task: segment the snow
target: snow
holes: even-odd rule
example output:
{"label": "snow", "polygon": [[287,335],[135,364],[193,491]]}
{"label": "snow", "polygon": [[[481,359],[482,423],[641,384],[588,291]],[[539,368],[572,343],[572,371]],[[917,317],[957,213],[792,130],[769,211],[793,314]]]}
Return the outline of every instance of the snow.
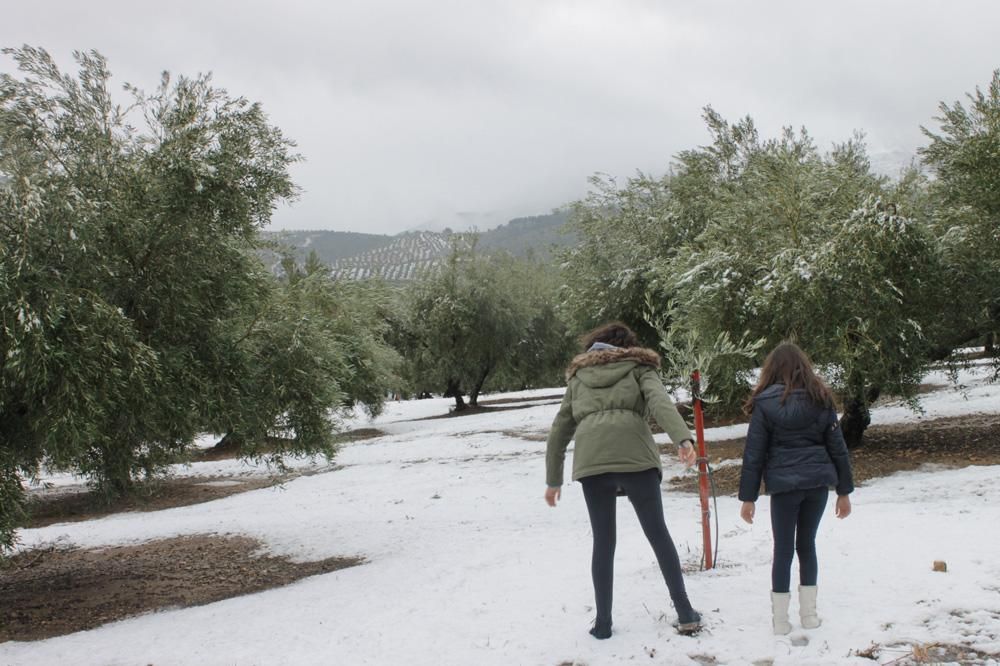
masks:
{"label": "snow", "polygon": [[[21,531],[22,549],[55,542],[93,548],[198,533],[245,534],[261,540],[269,551],[302,561],[334,556],[363,555],[367,563],[276,589],[192,608],[162,610],[88,631],[37,642],[0,644],[1,664],[369,664],[626,664],[695,664],[692,655],[712,656],[720,664],[874,664],[849,653],[876,644],[907,646],[917,642],[961,643],[986,652],[1000,652],[1000,534],[1000,468],[988,465],[901,473],[861,485],[853,496],[854,514],[840,522],[829,511],[819,531],[821,628],[777,638],[770,633],[769,571],[771,552],[768,501],[760,501],[754,526],[740,522],[736,498],[718,498],[721,534],[717,569],[686,576],[690,597],[705,618],[706,628],[698,637],[678,637],[669,624],[675,617],[651,552],[626,501],[619,502],[613,638],[597,642],[586,633],[593,615],[589,565],[590,534],[580,484],[565,485],[560,507],[544,506],[544,435],[558,407],[553,401],[521,409],[457,418],[426,419],[446,413],[450,400],[392,402],[373,423],[357,415],[351,426],[380,428],[386,435],[345,445],[328,471],[198,505],[146,513],[130,513]],[[925,418],[975,412],[1000,412],[999,387],[985,382],[987,368],[962,372],[965,395],[948,387],[924,397]],[[696,569],[701,541],[698,497],[664,488],[665,514],[683,561]],[[178,467],[178,474],[217,476],[265,473],[264,469],[232,461]],[[899,405],[875,409],[873,422],[911,421],[919,417]],[[557,388],[502,396],[519,400],[561,394]],[[709,441],[739,436],[737,426],[709,431]],[[676,459],[665,460],[666,478],[683,472]],[[295,465],[325,470],[327,462],[303,460]],[[933,560],[947,561],[948,573],[932,572]],[[42,479],[66,486],[72,479],[53,477]],[[925,381],[945,385],[943,375]]]}

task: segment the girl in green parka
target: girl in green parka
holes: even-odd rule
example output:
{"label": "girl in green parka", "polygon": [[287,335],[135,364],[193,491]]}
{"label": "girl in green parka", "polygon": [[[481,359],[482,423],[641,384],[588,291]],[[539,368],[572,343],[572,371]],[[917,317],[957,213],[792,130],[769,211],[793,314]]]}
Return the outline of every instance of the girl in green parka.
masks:
{"label": "girl in green parka", "polygon": [[691,433],[664,388],[658,373],[660,358],[654,351],[639,347],[636,335],[621,322],[611,322],[582,337],[584,352],[575,357],[567,370],[567,390],[547,439],[545,501],[554,507],[560,497],[566,448],[575,435],[572,479],[582,483],[593,534],[592,571],[597,616],[590,633],[598,639],[610,638],[612,623],[613,562],[616,538],[615,509],[617,496],[624,494],[630,499],[641,526],[654,551],[678,616],[677,629],[684,634],[700,629],[700,616],[692,607],[687,597],[678,555],[664,520],[660,484],[662,477],[660,454],[646,420],[649,413],[678,447],[679,459],[690,467],[696,459]]}

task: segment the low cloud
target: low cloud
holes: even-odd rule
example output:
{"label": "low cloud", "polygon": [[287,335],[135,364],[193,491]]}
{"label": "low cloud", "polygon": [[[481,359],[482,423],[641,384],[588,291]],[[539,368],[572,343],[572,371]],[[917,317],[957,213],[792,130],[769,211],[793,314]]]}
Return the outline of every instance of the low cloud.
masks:
{"label": "low cloud", "polygon": [[9,47],[27,43],[44,47],[69,67],[71,50],[96,48],[108,58],[117,79],[152,87],[162,69],[188,74],[212,70],[218,85],[262,103],[276,125],[297,142],[306,160],[292,172],[305,193],[295,205],[277,211],[274,228],[328,228],[393,233],[434,221],[504,218],[544,212],[586,193],[586,177],[597,170],[625,177],[637,170],[663,172],[676,152],[708,141],[699,115],[707,103],[732,120],[750,113],[767,135],[786,125],[805,126],[824,148],[864,129],[873,152],[911,151],[922,142],[919,125],[932,125],[939,100],[951,101],[987,82],[1000,61],[993,33],[1000,22],[1000,4],[988,0],[962,3],[960,12],[945,2],[789,2],[538,1],[418,2],[379,0],[354,3],[181,1],[167,4],[96,0],[86,4],[38,0],[3,9],[0,43]]}

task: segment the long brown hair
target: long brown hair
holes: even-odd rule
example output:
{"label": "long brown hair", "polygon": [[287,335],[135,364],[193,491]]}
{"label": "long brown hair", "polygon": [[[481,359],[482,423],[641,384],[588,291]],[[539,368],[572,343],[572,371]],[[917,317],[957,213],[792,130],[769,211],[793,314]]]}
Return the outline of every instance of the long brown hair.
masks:
{"label": "long brown hair", "polygon": [[744,406],[744,411],[749,414],[753,410],[754,398],[771,385],[784,384],[784,391],[781,398],[782,405],[794,389],[804,389],[813,403],[830,407],[833,403],[832,391],[815,372],[811,362],[806,353],[795,344],[790,342],[783,342],[773,349],[764,362],[758,382]]}
{"label": "long brown hair", "polygon": [[619,321],[613,321],[604,324],[579,337],[583,351],[588,350],[596,341],[622,348],[635,347],[639,345],[637,335],[626,325]]}

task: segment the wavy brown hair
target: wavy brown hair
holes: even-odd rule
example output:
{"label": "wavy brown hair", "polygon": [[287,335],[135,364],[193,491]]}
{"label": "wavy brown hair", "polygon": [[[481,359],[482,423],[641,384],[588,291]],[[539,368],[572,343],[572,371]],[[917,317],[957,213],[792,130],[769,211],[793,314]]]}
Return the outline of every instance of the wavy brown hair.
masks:
{"label": "wavy brown hair", "polygon": [[619,321],[613,321],[604,324],[588,332],[580,337],[580,342],[584,351],[588,350],[596,341],[622,348],[635,347],[639,346],[638,337],[627,325]]}
{"label": "wavy brown hair", "polygon": [[784,391],[781,398],[782,405],[794,389],[804,389],[813,403],[830,407],[833,403],[832,391],[815,372],[809,358],[803,350],[792,342],[783,342],[773,349],[765,360],[758,382],[744,406],[744,413],[751,413],[754,405],[754,398],[771,385],[784,384]]}

